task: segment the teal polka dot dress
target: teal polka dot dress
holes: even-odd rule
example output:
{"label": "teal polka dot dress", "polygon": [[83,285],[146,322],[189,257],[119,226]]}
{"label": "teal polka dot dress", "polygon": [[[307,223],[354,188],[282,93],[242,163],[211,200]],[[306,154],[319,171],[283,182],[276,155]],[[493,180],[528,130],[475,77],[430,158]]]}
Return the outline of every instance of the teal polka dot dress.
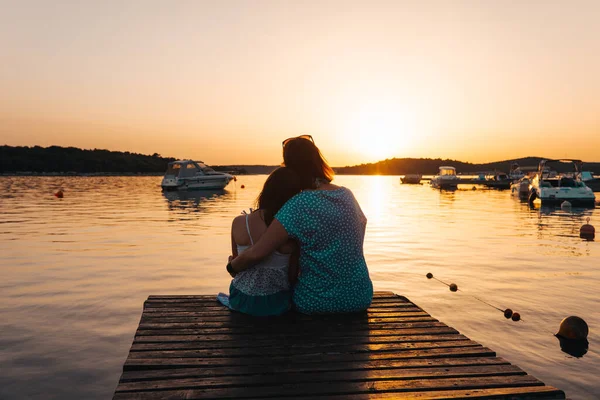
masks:
{"label": "teal polka dot dress", "polygon": [[301,192],[288,201],[274,217],[283,225],[290,237],[298,241],[300,246],[300,275],[293,294],[293,303],[298,311],[308,314],[356,312],[367,309],[372,301],[373,289],[363,252],[363,244],[366,225],[366,219],[358,203],[349,189],[342,187],[335,190],[309,190]]}

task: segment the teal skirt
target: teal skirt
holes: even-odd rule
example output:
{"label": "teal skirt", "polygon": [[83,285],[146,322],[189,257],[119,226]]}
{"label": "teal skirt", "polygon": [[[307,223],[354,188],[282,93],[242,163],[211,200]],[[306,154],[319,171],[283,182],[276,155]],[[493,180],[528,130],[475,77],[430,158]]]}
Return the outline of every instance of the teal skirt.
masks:
{"label": "teal skirt", "polygon": [[230,295],[219,294],[217,298],[220,302],[232,310],[255,316],[276,316],[284,314],[291,309],[292,291],[282,291],[268,295],[249,295],[242,292],[235,287],[232,282],[229,289]]}

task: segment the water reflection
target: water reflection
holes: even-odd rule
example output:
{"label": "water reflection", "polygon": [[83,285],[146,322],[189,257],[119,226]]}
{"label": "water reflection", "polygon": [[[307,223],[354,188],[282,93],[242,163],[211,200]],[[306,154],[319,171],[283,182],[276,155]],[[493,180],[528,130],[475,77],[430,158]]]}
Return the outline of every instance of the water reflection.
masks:
{"label": "water reflection", "polygon": [[577,358],[583,357],[588,351],[589,344],[587,340],[575,340],[563,338],[557,335],[555,336],[559,341],[560,347],[563,352]]}
{"label": "water reflection", "polygon": [[541,206],[539,209],[540,214],[547,215],[572,215],[576,216],[577,215],[581,216],[586,215],[592,215],[594,207],[570,207],[562,208],[559,206]]}
{"label": "water reflection", "polygon": [[163,191],[163,196],[167,202],[167,206],[170,211],[184,211],[190,213],[200,212],[208,206],[210,202],[221,199],[225,199],[232,196],[229,192],[223,189],[214,189],[212,190],[180,191]]}

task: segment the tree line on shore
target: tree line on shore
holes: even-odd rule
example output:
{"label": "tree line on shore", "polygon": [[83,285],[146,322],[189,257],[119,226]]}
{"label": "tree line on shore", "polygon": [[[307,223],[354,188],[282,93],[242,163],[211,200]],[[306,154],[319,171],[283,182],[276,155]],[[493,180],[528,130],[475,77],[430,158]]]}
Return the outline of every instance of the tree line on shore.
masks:
{"label": "tree line on shore", "polygon": [[[0,173],[31,173],[35,174],[54,173],[98,174],[140,173],[147,174],[164,173],[168,163],[176,159],[171,157],[164,157],[157,153],[151,155],[98,149],[88,150],[73,147],[9,146],[0,146]],[[476,164],[447,159],[413,158],[395,158],[373,163],[334,168],[337,174],[369,175],[391,175],[420,174],[431,175],[437,173],[439,166],[444,165],[454,166],[459,173],[473,173],[496,170],[508,172],[515,161],[522,167],[536,168],[542,157],[528,157],[519,159],[480,164]],[[221,165],[212,167],[216,170],[233,172],[235,174],[268,174],[278,166],[264,165]],[[600,163],[585,163],[583,168],[600,173]]]}
{"label": "tree line on shore", "polygon": [[25,147],[15,146],[0,146],[0,173],[22,172],[27,173],[114,173],[151,173],[164,172],[168,163],[175,158],[163,157],[159,154],[148,155],[126,152],[119,152],[99,149],[87,150],[71,147],[50,146],[45,148],[40,146]]}

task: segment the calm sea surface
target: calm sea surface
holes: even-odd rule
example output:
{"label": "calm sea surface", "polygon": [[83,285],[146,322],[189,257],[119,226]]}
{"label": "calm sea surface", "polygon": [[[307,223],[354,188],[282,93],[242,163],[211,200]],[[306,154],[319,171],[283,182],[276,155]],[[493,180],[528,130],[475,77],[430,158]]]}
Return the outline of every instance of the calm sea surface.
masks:
{"label": "calm sea surface", "polygon": [[[57,398],[107,399],[112,396],[141,314],[143,302],[149,294],[213,294],[227,289],[230,277],[223,271],[230,251],[229,231],[232,218],[253,204],[266,176],[243,176],[221,193],[161,193],[159,177],[0,177],[0,399]],[[600,229],[600,209],[532,209],[511,197],[508,191],[479,190],[437,191],[426,185],[401,185],[398,177],[368,177],[340,176],[334,181],[353,190],[369,220],[365,244],[366,258],[376,290],[389,290],[407,296],[426,311],[550,385],[563,389],[571,399],[600,398],[600,243],[582,241],[577,235],[587,216]],[[574,314],[586,319],[590,328],[590,348],[586,355],[577,359],[562,352],[554,335],[562,318]],[[498,307],[519,311],[525,321],[517,323],[505,319],[501,313],[471,297],[476,296]],[[455,282],[463,292],[452,293],[442,284],[424,277],[428,271],[447,283]],[[66,196],[62,199],[54,198],[53,193],[62,186]]]}

